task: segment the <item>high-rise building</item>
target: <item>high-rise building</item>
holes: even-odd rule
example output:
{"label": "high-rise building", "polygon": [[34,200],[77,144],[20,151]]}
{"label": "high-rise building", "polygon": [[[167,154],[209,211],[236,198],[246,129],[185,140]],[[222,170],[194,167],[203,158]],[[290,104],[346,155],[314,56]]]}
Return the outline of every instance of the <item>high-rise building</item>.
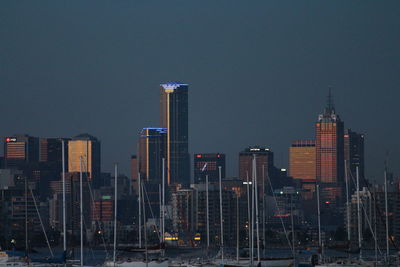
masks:
{"label": "high-rise building", "polygon": [[131,158],[130,162],[131,176],[131,183],[132,191],[136,193],[138,192],[138,159],[136,155],[132,155]]}
{"label": "high-rise building", "polygon": [[165,154],[164,152],[167,129],[163,128],[143,128],[140,134],[139,141],[139,172],[141,176],[142,181],[146,181],[160,183],[162,178],[162,160]]}
{"label": "high-rise building", "polygon": [[25,169],[28,163],[37,162],[39,158],[39,145],[38,138],[27,135],[15,135],[5,138],[4,146],[5,168],[18,169]]}
{"label": "high-rise building", "polygon": [[265,179],[274,176],[275,172],[273,153],[269,148],[263,147],[253,146],[255,147],[249,147],[239,153],[239,177],[245,181],[247,180],[247,177],[251,182],[253,173],[252,170],[252,166],[253,158],[256,157],[256,176],[260,194],[263,195],[265,189],[267,184]]}
{"label": "high-rise building", "polygon": [[289,175],[295,179],[299,179],[316,180],[316,155],[315,140],[298,140],[294,141],[289,149]]}
{"label": "high-rise building", "polygon": [[96,179],[100,179],[100,143],[97,138],[88,134],[82,134],[75,137],[68,141],[68,172],[80,172],[81,169],[80,164],[80,160],[82,157],[82,172],[88,173],[88,179],[96,185]]}
{"label": "high-rise building", "polygon": [[331,95],[329,90],[328,102],[322,114],[319,115],[316,124],[316,176],[317,182],[321,184],[321,196],[324,200],[331,201],[335,201],[342,196],[342,189],[344,178],[344,124],[336,113],[333,104]]}
{"label": "high-rise building", "polygon": [[[356,166],[359,170],[359,175],[361,179],[364,178],[364,135],[351,131],[351,129],[345,129],[344,136],[344,158],[346,162],[348,170],[348,174],[353,176],[355,179],[356,175]],[[347,178],[351,181],[350,177]]]}
{"label": "high-rise building", "polygon": [[219,179],[219,166],[221,166],[221,174],[222,178],[225,178],[225,154],[215,153],[209,153],[205,154],[194,154],[194,179],[195,183],[204,183],[206,180],[206,175],[208,175],[209,182],[217,182]]}
{"label": "high-rise building", "polygon": [[294,141],[289,149],[289,175],[295,179],[300,179],[302,188],[302,195],[304,199],[312,199],[313,195],[315,191],[316,179],[316,153],[315,140],[298,140]]}
{"label": "high-rise building", "polygon": [[169,82],[160,85],[160,111],[161,127],[167,129],[166,146],[165,151],[167,179],[168,184],[182,184],[188,186],[190,182],[190,160],[188,150],[188,84],[176,82]]}

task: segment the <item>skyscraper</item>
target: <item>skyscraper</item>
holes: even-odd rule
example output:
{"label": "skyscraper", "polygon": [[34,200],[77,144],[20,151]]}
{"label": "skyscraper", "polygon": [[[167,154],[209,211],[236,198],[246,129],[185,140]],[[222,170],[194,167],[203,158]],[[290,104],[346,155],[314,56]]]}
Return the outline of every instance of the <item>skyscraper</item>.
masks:
{"label": "skyscraper", "polygon": [[188,185],[190,182],[190,160],[188,150],[188,84],[177,82],[169,82],[160,85],[160,111],[161,127],[167,129],[166,147],[165,151],[167,179],[168,184],[179,184]]}
{"label": "skyscraper", "polygon": [[[361,179],[364,177],[364,135],[355,132],[350,129],[346,129],[344,133],[344,158],[346,161],[348,170],[350,171],[349,174],[356,178],[356,167],[360,168],[359,169],[359,175]],[[350,176],[349,178],[350,182],[351,180]]]}
{"label": "skyscraper", "polygon": [[96,185],[96,179],[100,179],[100,143],[97,138],[88,134],[81,134],[68,141],[68,172],[80,172],[80,159],[82,156],[82,171],[88,174],[88,179]]}
{"label": "skyscraper", "polygon": [[5,167],[13,169],[25,169],[28,163],[38,162],[39,158],[39,145],[38,138],[27,135],[16,135],[5,138],[4,147]]}
{"label": "skyscraper", "polygon": [[289,175],[294,178],[299,179],[316,180],[316,155],[315,140],[295,140],[289,149]]}
{"label": "skyscraper", "polygon": [[165,155],[164,151],[167,132],[167,129],[163,128],[143,128],[140,134],[139,141],[139,171],[141,175],[141,179],[144,181],[155,182],[160,183],[162,178],[162,159]]}
{"label": "skyscraper", "polygon": [[215,153],[209,153],[205,154],[194,154],[194,179],[195,183],[204,183],[206,179],[207,174],[210,182],[217,182],[219,178],[219,166],[221,166],[221,174],[222,178],[225,178],[225,154]]}
{"label": "skyscraper", "polygon": [[316,124],[316,176],[317,182],[321,184],[321,197],[325,200],[330,201],[334,201],[341,197],[344,178],[344,124],[336,113],[334,108],[330,91],[329,92],[327,104],[322,114],[319,115]]}
{"label": "skyscraper", "polygon": [[252,169],[252,165],[253,157],[256,156],[256,174],[257,184],[259,188],[259,192],[260,196],[263,196],[268,184],[266,179],[271,178],[275,176],[275,172],[273,152],[268,148],[264,147],[252,146],[254,147],[249,147],[239,153],[239,176],[242,180],[246,181],[248,176],[249,181],[251,181],[253,173]]}

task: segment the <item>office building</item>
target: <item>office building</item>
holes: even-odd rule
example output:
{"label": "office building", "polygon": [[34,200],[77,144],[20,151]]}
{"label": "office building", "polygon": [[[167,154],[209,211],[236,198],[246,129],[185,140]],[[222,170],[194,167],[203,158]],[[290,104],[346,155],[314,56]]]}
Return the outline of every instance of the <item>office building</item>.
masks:
{"label": "office building", "polygon": [[27,167],[28,163],[38,162],[39,156],[39,141],[37,137],[33,137],[28,135],[15,135],[13,136],[9,136],[4,139],[4,152],[5,168],[18,169],[22,170]]}
{"label": "office building", "polygon": [[190,161],[188,149],[188,84],[176,82],[168,82],[160,85],[160,111],[161,127],[167,129],[165,153],[167,174],[166,176],[168,184],[181,184],[188,186],[190,182]]}
{"label": "office building", "polygon": [[165,155],[165,151],[164,151],[167,132],[167,129],[163,128],[143,128],[140,134],[139,141],[139,157],[138,161],[139,165],[139,172],[141,176],[142,181],[146,181],[151,182],[160,183],[162,179],[162,160]]}
{"label": "office building", "polygon": [[219,167],[221,167],[221,177],[225,179],[225,154],[215,153],[208,153],[206,154],[194,154],[194,162],[193,160],[194,166],[193,165],[194,173],[194,179],[195,183],[205,183],[207,174],[209,182],[217,182],[219,179]]}
{"label": "office building", "polygon": [[293,178],[297,179],[316,180],[316,155],[315,140],[298,140],[294,141],[289,149],[289,176],[293,177]]}
{"label": "office building", "polygon": [[344,136],[344,158],[347,165],[347,169],[348,179],[350,182],[349,184],[352,188],[352,177],[355,178],[356,176],[356,167],[358,167],[361,184],[365,184],[363,183],[364,173],[364,135],[355,132],[350,129],[345,129]]}
{"label": "office building", "polygon": [[344,125],[334,108],[331,95],[329,90],[328,101],[323,113],[318,116],[318,119],[315,125],[316,133],[316,180],[321,186],[321,196],[323,200],[337,203],[343,193],[342,188],[344,180]]}
{"label": "office building", "polygon": [[298,140],[294,141],[289,149],[289,175],[295,179],[301,180],[302,193],[301,194],[305,200],[312,199],[313,195],[315,191],[316,179],[316,153],[315,140]]}
{"label": "office building", "polygon": [[96,186],[96,179],[100,179],[100,143],[97,138],[88,134],[82,134],[75,137],[68,141],[68,172],[80,172],[81,168],[81,157],[82,159],[82,171],[88,174],[88,179],[94,183],[92,184]]}
{"label": "office building", "polygon": [[268,185],[266,179],[271,178],[275,175],[276,171],[274,165],[273,152],[268,148],[264,147],[252,146],[254,147],[249,147],[239,153],[239,177],[245,181],[247,181],[248,178],[251,182],[253,173],[252,169],[253,158],[256,157],[256,174],[257,184],[259,188],[259,194],[262,195],[264,194],[265,186]]}

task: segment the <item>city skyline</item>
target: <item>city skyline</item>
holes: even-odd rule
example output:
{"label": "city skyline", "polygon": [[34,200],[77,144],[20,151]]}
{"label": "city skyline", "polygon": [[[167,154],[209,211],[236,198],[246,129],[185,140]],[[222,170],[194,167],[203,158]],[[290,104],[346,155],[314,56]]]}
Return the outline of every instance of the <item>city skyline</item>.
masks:
{"label": "city skyline", "polygon": [[[397,21],[395,14],[400,4],[389,1],[379,5],[366,1],[362,13],[355,13],[358,6],[329,3],[314,3],[307,7],[294,3],[290,4],[257,2],[258,7],[236,3],[219,19],[223,5],[214,4],[211,9],[188,2],[175,10],[166,4],[155,6],[144,4],[106,5],[100,1],[89,13],[78,13],[75,8],[88,12],[93,6],[82,4],[72,4],[63,12],[56,3],[43,7],[37,12],[30,12],[36,5],[28,2],[23,10],[17,3],[5,3],[1,13],[3,20],[0,30],[5,42],[1,44],[3,65],[0,79],[4,101],[1,110],[3,119],[0,136],[10,136],[19,133],[42,137],[70,137],[87,132],[97,137],[102,143],[102,170],[110,171],[115,160],[120,163],[122,171],[128,175],[130,154],[135,154],[138,133],[144,126],[158,125],[158,86],[160,82],[176,79],[189,83],[189,115],[190,153],[226,153],[227,176],[237,176],[238,153],[245,147],[253,145],[269,146],[275,154],[276,166],[288,168],[288,150],[293,140],[314,138],[314,122],[324,105],[328,86],[332,86],[336,109],[348,128],[365,135],[366,174],[368,179],[381,181],[386,151],[389,151],[389,168],[397,173],[400,150],[396,135],[399,127],[396,123],[396,100],[399,96],[398,55]],[[174,15],[169,22],[158,19],[166,10]],[[100,19],[105,13],[116,28]],[[146,46],[166,39],[163,47]],[[194,17],[186,26],[175,22],[186,21],[188,17]],[[237,17],[249,20],[249,24],[236,22]],[[151,14],[150,23],[139,13]],[[72,17],[84,28],[71,25]],[[181,42],[168,33],[183,37]],[[14,15],[21,15],[21,20],[14,20]],[[138,34],[125,34],[132,31]]]}

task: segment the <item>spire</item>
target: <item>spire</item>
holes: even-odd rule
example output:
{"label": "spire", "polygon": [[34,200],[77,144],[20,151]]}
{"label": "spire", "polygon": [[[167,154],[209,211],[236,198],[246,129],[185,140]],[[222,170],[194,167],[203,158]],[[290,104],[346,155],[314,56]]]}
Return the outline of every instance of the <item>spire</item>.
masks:
{"label": "spire", "polygon": [[331,90],[332,92],[332,87],[328,87],[327,105],[327,109],[330,111],[334,110],[334,106],[332,93]]}
{"label": "spire", "polygon": [[328,88],[327,104],[324,110],[325,117],[326,116],[330,116],[330,115],[335,113],[334,103],[333,102],[332,89],[333,88],[329,87]]}

